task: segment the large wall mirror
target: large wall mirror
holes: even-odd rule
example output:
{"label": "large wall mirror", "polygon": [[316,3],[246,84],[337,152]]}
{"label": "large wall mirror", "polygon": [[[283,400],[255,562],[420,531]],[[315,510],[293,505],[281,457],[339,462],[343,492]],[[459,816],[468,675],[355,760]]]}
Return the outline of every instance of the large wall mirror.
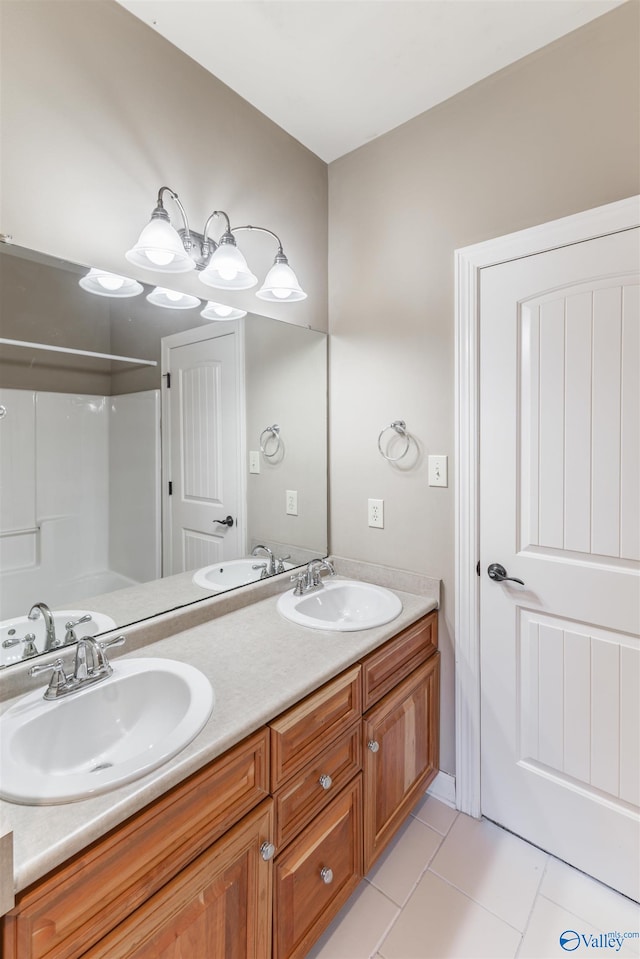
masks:
{"label": "large wall mirror", "polygon": [[206,300],[188,308],[158,306],[147,299],[151,286],[132,297],[94,295],[79,284],[89,269],[4,243],[0,254],[0,667],[20,662],[53,648],[52,625],[44,605],[51,610],[57,645],[73,642],[76,637],[121,627],[307,562],[327,553],[327,334],[256,315],[213,321],[201,315]]}

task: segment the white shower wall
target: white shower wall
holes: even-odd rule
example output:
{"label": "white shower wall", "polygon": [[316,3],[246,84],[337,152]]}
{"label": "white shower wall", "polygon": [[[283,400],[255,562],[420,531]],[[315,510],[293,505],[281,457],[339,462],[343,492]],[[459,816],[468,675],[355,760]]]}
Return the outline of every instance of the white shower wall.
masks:
{"label": "white shower wall", "polygon": [[155,391],[112,397],[0,389],[0,403],[7,411],[0,423],[0,452],[3,484],[0,538],[0,619],[25,614],[33,603],[41,601],[60,607],[93,595],[157,578],[160,546],[159,477],[159,392]]}

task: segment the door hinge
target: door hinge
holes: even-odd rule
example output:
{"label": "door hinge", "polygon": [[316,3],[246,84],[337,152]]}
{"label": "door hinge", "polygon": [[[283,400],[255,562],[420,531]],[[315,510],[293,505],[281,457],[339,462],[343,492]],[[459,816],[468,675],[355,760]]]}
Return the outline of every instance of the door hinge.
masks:
{"label": "door hinge", "polygon": [[172,487],[173,487],[172,481],[169,481],[168,484],[168,495],[171,496],[173,491]]}

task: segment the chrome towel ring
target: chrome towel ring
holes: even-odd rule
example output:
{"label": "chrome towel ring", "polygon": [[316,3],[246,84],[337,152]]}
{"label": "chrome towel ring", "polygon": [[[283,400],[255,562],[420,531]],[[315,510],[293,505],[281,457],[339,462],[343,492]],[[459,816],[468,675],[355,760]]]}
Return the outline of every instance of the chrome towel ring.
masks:
{"label": "chrome towel ring", "polygon": [[[406,429],[406,421],[398,420],[383,428],[378,437],[378,449],[382,456],[389,462],[396,462],[403,458],[409,450],[411,439]],[[399,436],[404,437],[405,443],[404,447],[398,456],[393,457],[383,450],[382,445],[382,436],[389,430],[394,430]]]}
{"label": "chrome towel ring", "polygon": [[[275,424],[264,429],[260,435],[259,442],[261,451],[266,458],[273,458],[279,451],[281,447],[280,429],[279,425]],[[275,441],[273,450],[271,452],[267,452],[266,446],[271,440]],[[266,438],[263,443],[263,438],[265,434],[269,434]]]}

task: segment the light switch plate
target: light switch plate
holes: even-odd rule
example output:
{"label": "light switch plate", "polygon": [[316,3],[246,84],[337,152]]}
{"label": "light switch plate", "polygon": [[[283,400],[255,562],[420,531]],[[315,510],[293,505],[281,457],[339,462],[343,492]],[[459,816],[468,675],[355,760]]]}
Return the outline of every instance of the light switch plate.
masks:
{"label": "light switch plate", "polygon": [[298,514],[298,495],[297,491],[291,490],[286,490],[286,514],[297,516]]}
{"label": "light switch plate", "polygon": [[260,474],[260,455],[259,451],[255,451],[251,450],[253,451],[249,451],[249,472],[252,474]]}
{"label": "light switch plate", "polygon": [[448,487],[448,457],[445,455],[428,455],[428,478],[429,486],[436,487]]}

